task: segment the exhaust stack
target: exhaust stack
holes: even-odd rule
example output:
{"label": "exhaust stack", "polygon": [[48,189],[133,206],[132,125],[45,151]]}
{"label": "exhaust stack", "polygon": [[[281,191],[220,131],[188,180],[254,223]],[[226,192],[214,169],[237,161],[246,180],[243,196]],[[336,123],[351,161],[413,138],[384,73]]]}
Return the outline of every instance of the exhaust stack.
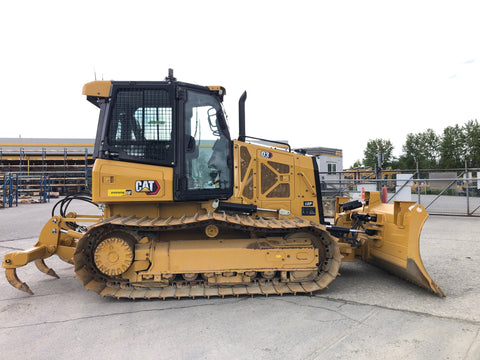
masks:
{"label": "exhaust stack", "polygon": [[245,124],[245,102],[247,97],[247,93],[245,90],[239,100],[239,135],[238,140],[244,142],[246,137]]}

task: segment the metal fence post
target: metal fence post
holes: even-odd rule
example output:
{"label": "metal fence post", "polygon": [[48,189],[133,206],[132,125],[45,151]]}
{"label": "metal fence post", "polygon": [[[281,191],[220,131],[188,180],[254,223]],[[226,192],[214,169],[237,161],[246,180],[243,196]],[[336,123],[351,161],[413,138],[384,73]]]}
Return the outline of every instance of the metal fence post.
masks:
{"label": "metal fence post", "polygon": [[467,160],[465,160],[465,173],[466,191],[467,209],[467,215],[471,214],[470,213],[469,188],[469,182],[468,180],[469,176],[468,171]]}
{"label": "metal fence post", "polygon": [[[417,181],[417,185],[418,201],[419,206],[421,203],[420,183],[420,179],[419,164],[417,159],[416,163]],[[425,188],[426,190],[426,185]]]}
{"label": "metal fence post", "polygon": [[16,174],[16,178],[15,191],[15,204],[18,208],[18,174]]}

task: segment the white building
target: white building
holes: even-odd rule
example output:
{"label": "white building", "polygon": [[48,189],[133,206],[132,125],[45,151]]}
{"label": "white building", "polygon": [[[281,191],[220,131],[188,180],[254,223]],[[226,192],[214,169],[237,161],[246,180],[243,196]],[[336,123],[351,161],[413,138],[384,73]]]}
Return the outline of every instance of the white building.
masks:
{"label": "white building", "polygon": [[338,180],[343,170],[343,153],[341,149],[337,149],[321,147],[314,147],[310,148],[303,148],[306,154],[314,156],[316,158],[320,174],[320,178],[323,180]]}

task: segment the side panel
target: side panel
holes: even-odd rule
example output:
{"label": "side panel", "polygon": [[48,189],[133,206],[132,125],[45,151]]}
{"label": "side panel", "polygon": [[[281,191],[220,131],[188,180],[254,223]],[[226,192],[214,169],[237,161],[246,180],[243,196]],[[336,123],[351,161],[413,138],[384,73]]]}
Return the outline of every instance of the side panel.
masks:
{"label": "side panel", "polygon": [[167,242],[158,242],[154,243],[155,249],[149,249],[152,266],[146,273],[159,276],[162,272],[175,273],[194,273],[236,271],[267,271],[273,268],[285,270],[311,271],[317,269],[316,264],[318,260],[318,249],[314,248],[310,242],[305,242],[300,246],[290,247],[282,237],[270,239],[275,242],[272,246],[268,242],[249,239],[230,239],[226,241],[221,239],[199,240],[179,240]]}
{"label": "side panel", "polygon": [[135,201],[148,202],[173,201],[173,168],[111,160],[97,159],[95,162],[92,174],[92,200],[97,203],[115,203]]}
{"label": "side panel", "polygon": [[317,175],[319,174],[314,172],[312,157],[308,156],[303,156],[299,154],[295,154],[295,200],[292,204],[292,213],[305,219],[319,223],[319,213],[323,211],[322,204],[318,204],[318,192],[320,190],[317,186]]}
{"label": "side panel", "polygon": [[245,204],[254,204],[260,208],[289,210],[295,216],[300,216],[308,220],[319,222],[319,212],[317,200],[317,186],[311,157],[276,149],[235,141],[234,146],[234,173],[235,183],[233,201]]}

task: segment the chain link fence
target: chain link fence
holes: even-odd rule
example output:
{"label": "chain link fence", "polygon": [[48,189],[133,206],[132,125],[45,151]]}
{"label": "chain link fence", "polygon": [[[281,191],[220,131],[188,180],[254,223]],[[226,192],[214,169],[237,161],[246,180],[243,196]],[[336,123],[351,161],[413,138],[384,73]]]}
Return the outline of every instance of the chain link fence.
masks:
{"label": "chain link fence", "polygon": [[427,210],[429,214],[462,216],[480,216],[480,183],[477,179],[480,175],[480,168],[467,168],[463,169],[451,169],[389,170],[376,172],[368,169],[356,169],[332,173],[320,173],[321,183],[325,207],[327,216],[333,216],[333,206],[336,196],[347,196],[354,199],[361,198],[362,191],[381,191],[383,197],[388,203],[392,203],[396,200],[407,200],[422,204]]}

